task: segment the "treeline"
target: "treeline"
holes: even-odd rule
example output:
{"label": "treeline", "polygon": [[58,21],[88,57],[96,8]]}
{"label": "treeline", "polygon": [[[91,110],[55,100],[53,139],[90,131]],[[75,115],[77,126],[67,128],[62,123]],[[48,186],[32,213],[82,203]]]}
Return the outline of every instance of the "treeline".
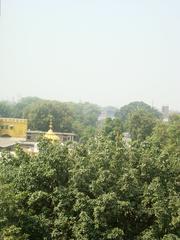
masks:
{"label": "treeline", "polygon": [[94,135],[99,129],[102,125],[98,123],[98,117],[103,110],[108,112],[121,122],[121,131],[130,131],[129,121],[130,117],[137,111],[142,111],[145,117],[149,118],[157,119],[161,117],[161,115],[156,109],[152,108],[147,104],[143,102],[134,102],[122,107],[121,109],[117,109],[113,107],[109,107],[103,108],[97,105],[89,103],[77,103],[67,102],[67,103],[56,101],[40,99],[35,97],[29,97],[21,99],[18,103],[2,102],[1,100],[0,105],[0,117],[8,117],[27,118],[29,124],[28,128],[32,130],[38,130],[47,131],[49,127],[50,114],[53,118],[53,125],[55,131],[69,132],[73,132],[77,134],[81,140],[85,140]]}
{"label": "treeline", "polygon": [[180,240],[180,203],[179,192],[180,146],[180,116],[172,116],[168,123],[158,122],[152,126],[154,119],[151,114],[146,115],[144,111],[140,115],[136,112],[127,119],[127,127],[135,125],[137,129],[132,129],[133,141],[127,144],[120,133],[121,123],[120,119],[108,120],[97,135],[85,142],[72,145],[61,145],[43,140],[39,145],[40,151],[38,155],[32,156],[26,154],[18,147],[15,155],[3,152],[0,163],[0,239],[5,240],[101,240]]}
{"label": "treeline", "polygon": [[70,132],[74,132],[78,134],[82,138],[86,136],[86,135],[90,136],[94,134],[96,127],[98,117],[101,111],[100,107],[94,104],[86,103],[73,103],[71,102],[65,103],[57,101],[40,99],[35,97],[28,97],[20,100],[19,102],[15,103],[4,102],[0,102],[0,116],[3,117],[28,118],[28,128],[32,130],[37,130],[48,131],[49,127],[50,114],[53,118],[53,126],[55,131]]}

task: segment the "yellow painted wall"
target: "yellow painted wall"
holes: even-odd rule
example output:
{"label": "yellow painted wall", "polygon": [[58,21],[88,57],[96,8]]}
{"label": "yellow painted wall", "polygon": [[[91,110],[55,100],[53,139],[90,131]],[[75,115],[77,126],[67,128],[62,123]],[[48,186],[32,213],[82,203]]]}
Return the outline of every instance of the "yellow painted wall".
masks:
{"label": "yellow painted wall", "polygon": [[7,118],[0,118],[0,137],[7,136],[19,138],[26,138],[27,126],[27,119],[23,119]]}

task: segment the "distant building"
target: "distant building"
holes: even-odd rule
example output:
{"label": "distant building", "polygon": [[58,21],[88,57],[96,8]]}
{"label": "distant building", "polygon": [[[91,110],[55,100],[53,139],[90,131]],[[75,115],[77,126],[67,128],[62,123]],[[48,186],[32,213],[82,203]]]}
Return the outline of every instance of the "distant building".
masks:
{"label": "distant building", "polygon": [[77,135],[73,133],[69,133],[55,132],[52,129],[52,120],[50,120],[50,127],[48,131],[47,132],[39,131],[35,131],[27,130],[27,119],[5,118],[0,118],[0,151],[4,149],[8,150],[13,151],[17,144],[18,144],[27,152],[37,152],[37,143],[41,137],[54,141],[58,141],[62,143],[68,141],[76,141],[77,139]]}
{"label": "distant building", "polygon": [[164,121],[168,121],[169,119],[170,112],[169,107],[170,106],[162,106],[163,122]]}
{"label": "distant building", "polygon": [[41,131],[34,131],[28,130],[27,133],[27,137],[26,137],[28,141],[37,142],[41,136],[42,137],[43,137],[50,140],[55,141],[65,142],[68,141],[76,141],[77,139],[77,135],[73,133],[69,133],[55,132],[53,130],[52,122],[52,118],[50,119],[49,130],[47,132]]}
{"label": "distant building", "polygon": [[169,115],[169,111],[170,113],[169,108],[169,106],[162,106],[162,110],[163,116],[168,117]]}
{"label": "distant building", "polygon": [[27,128],[27,119],[9,118],[0,118],[0,137],[5,137],[22,138],[26,138]]}
{"label": "distant building", "polygon": [[19,138],[7,137],[0,137],[0,151],[4,149],[9,151],[13,151],[16,145],[26,140],[24,139]]}
{"label": "distant building", "polygon": [[99,116],[98,119],[98,121],[103,121],[108,118],[108,116],[107,112],[103,111],[102,111]]}
{"label": "distant building", "polygon": [[[57,140],[61,141],[59,142],[73,141],[77,141],[77,135],[73,133],[67,133],[57,132],[53,132],[54,135],[58,137]],[[27,133],[27,139],[28,141],[37,142],[40,137],[47,136],[47,133],[43,131],[34,131],[28,130]]]}
{"label": "distant building", "polygon": [[99,116],[98,119],[99,122],[106,120],[108,118],[114,119],[115,111],[110,109],[109,109],[102,111]]}

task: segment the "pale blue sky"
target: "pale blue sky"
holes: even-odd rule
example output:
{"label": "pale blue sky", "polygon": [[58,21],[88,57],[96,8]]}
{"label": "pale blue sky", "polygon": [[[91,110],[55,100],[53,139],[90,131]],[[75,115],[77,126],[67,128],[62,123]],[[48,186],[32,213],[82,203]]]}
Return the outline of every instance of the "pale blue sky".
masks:
{"label": "pale blue sky", "polygon": [[160,108],[161,105],[169,104],[171,108],[180,110],[180,0],[48,0],[1,0],[2,7],[0,21],[0,78],[1,90],[0,99],[11,99],[18,96],[38,96],[43,98],[56,99],[63,101],[88,101],[102,105],[112,105],[119,107],[132,101],[141,100]]}

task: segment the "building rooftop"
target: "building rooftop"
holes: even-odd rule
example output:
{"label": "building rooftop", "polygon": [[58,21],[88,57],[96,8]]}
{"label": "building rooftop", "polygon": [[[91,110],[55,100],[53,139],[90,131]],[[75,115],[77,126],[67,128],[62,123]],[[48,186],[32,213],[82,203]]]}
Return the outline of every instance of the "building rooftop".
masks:
{"label": "building rooftop", "polygon": [[10,121],[19,122],[17,121],[21,122],[24,121],[22,122],[27,122],[27,119],[19,118],[10,118],[0,117],[0,120],[3,121]]}
{"label": "building rooftop", "polygon": [[[46,132],[45,131],[33,130],[28,130],[27,133],[36,134],[45,134]],[[67,135],[76,136],[76,134],[74,133],[60,132],[54,132],[54,134],[63,135]]]}
{"label": "building rooftop", "polygon": [[6,137],[0,137],[0,148],[5,148],[10,147],[18,143],[22,142],[26,140],[25,138],[20,138]]}

